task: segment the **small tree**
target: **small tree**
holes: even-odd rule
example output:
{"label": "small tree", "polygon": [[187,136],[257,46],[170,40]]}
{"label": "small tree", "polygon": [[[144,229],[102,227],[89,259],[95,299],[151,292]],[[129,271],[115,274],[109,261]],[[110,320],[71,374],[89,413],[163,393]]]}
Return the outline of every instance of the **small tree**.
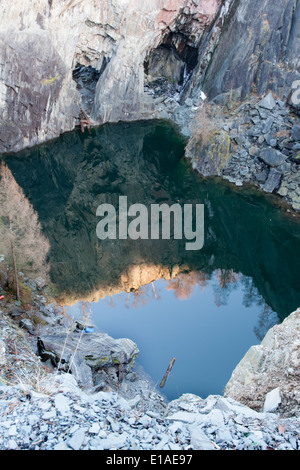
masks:
{"label": "small tree", "polygon": [[20,297],[18,277],[18,270],[22,270],[27,277],[41,277],[46,278],[48,273],[48,268],[46,260],[50,245],[47,239],[42,233],[37,214],[19,186],[16,182],[11,172],[6,165],[2,162],[0,168],[0,253],[3,253],[8,264],[13,269],[16,294],[18,301]]}

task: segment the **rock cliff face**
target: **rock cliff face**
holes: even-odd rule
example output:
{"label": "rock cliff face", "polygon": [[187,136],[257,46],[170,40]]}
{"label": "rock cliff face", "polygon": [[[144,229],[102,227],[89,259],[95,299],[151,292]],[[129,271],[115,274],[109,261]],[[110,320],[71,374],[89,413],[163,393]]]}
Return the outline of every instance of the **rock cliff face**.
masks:
{"label": "rock cliff face", "polygon": [[0,45],[0,153],[12,151],[50,139],[73,128],[82,104],[80,94],[72,77],[72,71],[78,64],[96,69],[100,75],[92,105],[92,117],[97,122],[140,119],[144,117],[155,117],[155,102],[144,90],[144,62],[151,52],[165,42],[175,61],[182,65],[190,62],[189,47],[195,55],[195,46],[204,30],[214,17],[221,0],[194,1],[188,0],[150,0],[146,3],[133,0],[106,0],[100,3],[94,0],[75,0],[67,2],[60,0],[45,0],[26,3],[5,1],[1,2],[0,22],[1,26]]}
{"label": "rock cliff face", "polygon": [[270,329],[260,345],[252,346],[233,372],[232,376],[225,389],[225,394],[254,409],[261,410],[269,404],[265,400],[267,392],[273,395],[273,407],[283,413],[292,414],[298,410],[300,401],[299,378],[299,365],[300,361],[299,344],[300,320],[300,309],[299,309],[286,318],[282,324],[277,325]]}
{"label": "rock cliff face", "polygon": [[[223,114],[220,127],[221,139],[218,145],[227,158],[211,171],[212,158],[207,154],[203,171],[197,166],[198,171],[204,176],[219,174],[221,169],[227,171],[227,177],[236,184],[251,182],[269,192],[277,192],[291,204],[294,210],[299,211],[300,191],[298,181],[299,153],[299,133],[293,131],[290,137],[290,126],[297,130],[300,125],[295,115],[289,115],[290,111],[300,113],[300,40],[300,2],[296,0],[264,0],[260,2],[245,0],[150,0],[146,3],[135,0],[103,0],[100,5],[96,0],[33,0],[30,5],[2,0],[0,18],[0,153],[14,152],[55,137],[74,128],[81,107],[87,112],[94,124],[160,118],[166,118],[178,123],[182,133],[188,136],[193,143],[201,125],[207,128],[203,112],[203,102],[206,98],[227,111],[227,104],[266,94],[271,89],[280,110],[271,114],[274,124],[266,123],[268,116],[258,113],[263,122],[263,129],[258,129],[256,109],[252,109],[249,118],[243,115],[244,122],[235,122],[238,111],[232,112],[232,127],[239,135],[244,129],[245,119],[254,123],[257,128],[254,135],[249,148],[238,143],[237,159],[232,159],[236,142],[234,131],[228,136]],[[262,167],[253,147],[260,140],[269,147],[275,146],[288,160],[281,172]],[[196,147],[192,145],[192,160],[200,156]],[[286,121],[282,126],[281,113],[286,114]],[[247,175],[236,176],[236,168]]]}
{"label": "rock cliff face", "polygon": [[199,86],[205,91],[210,99],[222,93],[236,89],[240,89],[240,95],[243,99],[251,91],[256,90],[260,94],[264,94],[270,89],[281,96],[287,98],[291,92],[293,80],[299,79],[299,68],[300,44],[299,37],[300,5],[299,1],[289,0],[263,0],[259,2],[244,0],[233,0],[227,3],[226,14],[215,24],[203,45],[200,58],[201,65],[188,88],[195,97],[199,92]]}

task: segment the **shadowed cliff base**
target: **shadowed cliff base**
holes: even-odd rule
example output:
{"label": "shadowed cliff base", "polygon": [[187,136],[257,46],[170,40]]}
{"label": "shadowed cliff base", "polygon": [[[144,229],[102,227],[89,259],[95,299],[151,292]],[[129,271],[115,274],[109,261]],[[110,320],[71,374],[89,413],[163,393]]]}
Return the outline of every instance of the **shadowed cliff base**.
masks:
{"label": "shadowed cliff base", "polygon": [[[163,121],[110,124],[84,132],[77,131],[66,134],[49,143],[6,157],[6,161],[14,176],[38,214],[43,230],[51,244],[50,254],[51,276],[59,302],[66,304],[73,304],[80,300],[96,300],[122,291],[129,292],[160,278],[171,279],[181,273],[202,272],[208,275],[219,269],[244,275],[252,278],[254,284],[269,306],[283,318],[296,309],[300,298],[298,278],[298,270],[300,227],[298,218],[284,213],[274,202],[274,197],[245,188],[232,189],[227,183],[201,177],[192,171],[187,161],[183,158],[185,143],[174,127]],[[127,196],[129,205],[140,202],[150,209],[151,204],[205,204],[205,241],[203,249],[196,251],[186,251],[184,240],[130,240],[98,240],[96,233],[97,218],[96,210],[100,203],[109,203],[117,207],[120,196]]]}

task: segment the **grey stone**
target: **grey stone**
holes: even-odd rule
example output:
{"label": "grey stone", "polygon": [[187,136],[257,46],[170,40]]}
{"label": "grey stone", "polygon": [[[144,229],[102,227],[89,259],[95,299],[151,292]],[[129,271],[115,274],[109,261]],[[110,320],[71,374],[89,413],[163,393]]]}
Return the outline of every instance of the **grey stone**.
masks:
{"label": "grey stone", "polygon": [[[224,170],[230,161],[230,136],[223,130],[215,134],[214,134],[207,144],[202,145],[201,142],[195,143],[195,148],[189,148],[186,154],[187,158],[191,158],[193,168],[197,169],[203,176],[211,176],[220,175],[222,170]],[[200,145],[200,148],[196,148]]]}
{"label": "grey stone", "polygon": [[69,413],[70,411],[69,401],[67,397],[66,396],[62,394],[59,394],[55,396],[55,405],[56,409],[61,415],[65,415]]}
{"label": "grey stone", "polygon": [[10,439],[8,443],[8,446],[7,446],[9,450],[16,450],[18,448],[18,444],[17,443],[14,439]]}
{"label": "grey stone", "polygon": [[265,109],[258,107],[257,110],[258,108],[258,112],[261,118],[265,120],[267,120],[269,116],[269,111],[268,113]]}
{"label": "grey stone", "polygon": [[255,175],[256,180],[260,183],[264,183],[266,180],[268,176],[268,173],[266,171],[262,171],[258,173],[256,174],[258,175]]}
{"label": "grey stone", "polygon": [[[139,351],[135,343],[129,339],[124,338],[120,339],[114,339],[104,333],[96,333],[84,334],[79,338],[80,333],[74,333],[67,336],[63,335],[43,336],[39,338],[39,346],[44,354],[50,353],[54,354],[58,362],[59,358],[63,359],[65,365],[70,365],[72,374],[79,381],[80,385],[86,388],[94,388],[92,372],[94,369],[109,368],[113,368],[118,367],[121,362],[124,372],[131,370],[138,355]],[[78,345],[76,352],[74,345]]]}
{"label": "grey stone", "polygon": [[170,421],[182,421],[188,423],[192,423],[196,420],[197,416],[197,414],[184,411],[179,411],[165,418]]}
{"label": "grey stone", "polygon": [[212,409],[207,415],[201,416],[200,421],[201,419],[201,424],[204,423],[210,424],[216,427],[217,428],[223,428],[225,425],[224,421],[223,412],[219,409]]}
{"label": "grey stone", "polygon": [[278,192],[279,195],[283,197],[285,197],[288,195],[288,191],[289,192],[287,187],[286,186],[282,184]]}
{"label": "grey stone", "polygon": [[263,129],[263,133],[265,134],[269,133],[271,129],[274,122],[274,118],[272,117],[270,117],[265,124]]}
{"label": "grey stone", "polygon": [[28,415],[27,416],[27,420],[29,425],[32,426],[36,424],[39,420],[39,416],[36,414],[30,414]]}
{"label": "grey stone", "polygon": [[56,412],[55,410],[51,410],[47,412],[46,412],[42,415],[42,419],[49,420],[50,420],[56,417]]}
{"label": "grey stone", "polygon": [[279,171],[284,174],[285,173],[289,173],[291,169],[291,163],[290,163],[286,161],[285,162],[278,167],[277,166],[278,171]]}
{"label": "grey stone", "polygon": [[126,440],[126,436],[124,432],[122,435],[116,434],[111,433],[110,435],[109,433],[105,439],[101,439],[100,443],[101,447],[105,450],[116,449],[122,448],[125,444]]}
{"label": "grey stone", "polygon": [[15,436],[17,433],[17,429],[16,425],[12,425],[8,431],[8,435],[11,436]]}
{"label": "grey stone", "polygon": [[265,183],[262,187],[262,188],[265,192],[272,193],[275,189],[279,187],[281,179],[282,174],[278,171],[276,169],[272,168],[270,171],[269,175],[266,182]]}
{"label": "grey stone", "polygon": [[258,151],[258,147],[254,146],[252,146],[251,148],[250,146],[249,153],[252,157],[256,156],[256,155]]}
{"label": "grey stone", "polygon": [[291,133],[291,137],[296,141],[300,141],[300,126],[295,124],[292,129]]}
{"label": "grey stone", "polygon": [[293,143],[290,139],[285,139],[280,142],[280,148],[292,149],[294,145],[294,141]]}
{"label": "grey stone", "polygon": [[221,106],[229,105],[233,102],[237,102],[241,99],[242,87],[239,87],[239,88],[220,94],[213,99],[214,103]]}
{"label": "grey stone", "polygon": [[193,106],[193,100],[189,98],[188,97],[185,101],[185,105],[189,107]]}
{"label": "grey stone", "polygon": [[67,442],[68,445],[71,449],[76,450],[80,450],[84,441],[85,437],[85,429],[83,428],[81,428],[77,430]]}
{"label": "grey stone", "polygon": [[259,103],[259,107],[270,110],[272,110],[276,107],[276,103],[271,92],[269,92],[265,98]]}
{"label": "grey stone", "polygon": [[53,450],[57,451],[66,450],[71,450],[67,448],[67,446],[66,442],[60,442],[58,443],[53,446]]}
{"label": "grey stone", "polygon": [[255,125],[257,126],[253,126],[250,130],[249,128],[248,135],[251,137],[259,137],[262,133],[262,129],[261,125]]}
{"label": "grey stone", "polygon": [[276,389],[274,389],[267,394],[265,399],[264,406],[263,408],[264,412],[275,412],[281,402],[280,389],[278,386]]}
{"label": "grey stone", "polygon": [[100,426],[99,423],[95,422],[97,423],[93,423],[89,430],[89,433],[94,434],[98,434],[100,430]]}
{"label": "grey stone", "polygon": [[166,434],[161,436],[160,435],[161,439],[160,441],[156,446],[157,450],[163,450],[169,441],[170,440],[170,436]]}
{"label": "grey stone", "polygon": [[32,322],[28,319],[21,319],[19,323],[19,327],[24,329],[30,331],[34,329]]}
{"label": "grey stone", "polygon": [[245,144],[245,140],[246,140],[244,136],[242,135],[236,135],[238,136],[234,137],[234,139],[237,144],[237,145],[242,146]]}
{"label": "grey stone", "polygon": [[232,442],[232,435],[229,429],[224,428],[222,429],[218,429],[217,433],[217,437],[218,441]]}
{"label": "grey stone", "polygon": [[275,149],[271,148],[267,148],[260,151],[258,156],[263,162],[272,167],[276,167],[280,165],[285,161],[286,157],[280,152]]}
{"label": "grey stone", "polygon": [[190,443],[193,449],[196,450],[216,450],[215,446],[213,444],[209,438],[206,435],[202,429],[197,425],[193,425],[195,426],[190,426]]}

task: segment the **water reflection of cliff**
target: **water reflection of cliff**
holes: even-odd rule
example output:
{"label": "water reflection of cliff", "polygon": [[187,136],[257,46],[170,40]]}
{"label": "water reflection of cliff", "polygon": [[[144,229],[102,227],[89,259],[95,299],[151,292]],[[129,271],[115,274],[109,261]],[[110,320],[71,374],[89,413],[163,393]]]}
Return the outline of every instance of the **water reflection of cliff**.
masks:
{"label": "water reflection of cliff", "polygon": [[120,303],[129,309],[136,308],[138,309],[161,299],[165,294],[165,290],[172,291],[178,300],[185,302],[195,295],[199,289],[201,293],[207,288],[212,288],[215,305],[219,307],[227,305],[230,301],[230,294],[237,290],[242,296],[241,305],[247,308],[253,307],[259,312],[257,325],[254,328],[254,332],[259,341],[263,339],[268,330],[278,322],[278,316],[265,301],[258,291],[254,284],[253,279],[233,272],[233,270],[219,269],[213,273],[209,274],[203,271],[194,271],[187,273],[178,274],[174,279],[170,279],[162,283],[152,282],[134,291],[115,296],[107,296],[105,300],[111,308],[115,308],[119,307]]}
{"label": "water reflection of cliff", "polygon": [[[83,135],[78,132],[69,133],[52,142],[7,158],[7,162],[17,181],[37,211],[43,228],[51,244],[50,258],[52,279],[57,289],[58,297],[62,303],[72,304],[80,300],[96,300],[122,291],[130,292],[161,278],[169,280],[169,287],[177,290],[177,295],[188,295],[195,284],[205,287],[205,282],[217,269],[220,277],[220,289],[218,301],[222,302],[225,291],[233,287],[236,273],[240,273],[253,280],[253,285],[271,308],[283,318],[300,305],[299,268],[298,264],[300,249],[299,221],[284,215],[270,202],[270,198],[243,189],[233,190],[229,185],[211,180],[204,180],[194,173],[183,159],[184,143],[172,127],[162,122],[146,122],[126,124],[106,125]],[[149,207],[153,203],[203,203],[205,207],[205,246],[199,252],[185,250],[185,240],[99,240],[96,235],[96,210],[99,204],[106,202],[117,207],[120,195],[128,196],[128,204],[142,203]]]}

